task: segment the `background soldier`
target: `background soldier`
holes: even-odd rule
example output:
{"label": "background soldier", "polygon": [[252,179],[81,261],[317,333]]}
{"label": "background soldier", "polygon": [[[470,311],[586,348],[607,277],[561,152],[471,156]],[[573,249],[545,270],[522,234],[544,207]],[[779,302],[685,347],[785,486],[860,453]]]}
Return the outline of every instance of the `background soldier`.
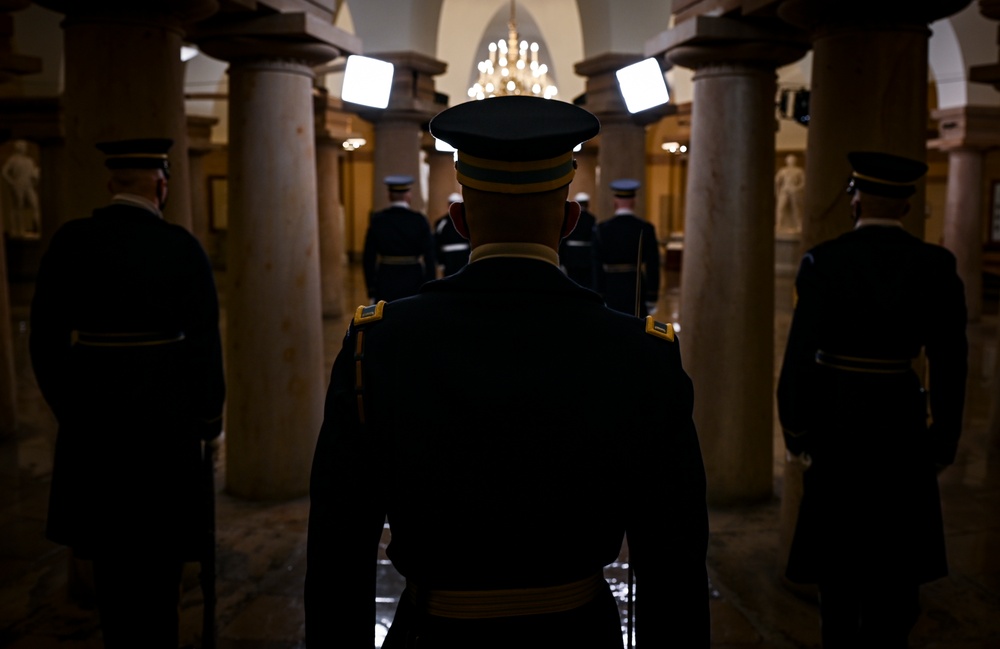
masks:
{"label": "background soldier", "polygon": [[[467,264],[470,252],[469,242],[456,230],[449,214],[447,212],[435,222],[435,242],[437,258],[442,267],[442,272],[444,276],[452,275],[460,270]],[[449,204],[463,201],[462,195],[456,192],[449,195],[448,200]]]}
{"label": "background soldier", "polygon": [[99,145],[113,174],[108,186],[113,196],[109,206],[95,210],[92,217],[68,222],[55,233],[40,266],[31,312],[30,353],[39,388],[58,420],[47,534],[52,541],[72,547],[78,557],[92,559],[105,645],[109,649],[138,646],[175,649],[178,644],[178,608],[182,562],[202,559],[205,509],[209,497],[200,478],[201,441],[214,439],[221,431],[224,385],[216,291],[209,261],[196,239],[185,228],[164,222],[161,212],[167,197],[169,139],[121,141]]}
{"label": "background soldier", "polygon": [[423,283],[436,277],[436,267],[433,238],[427,218],[422,214],[410,209],[410,194],[414,180],[411,176],[393,175],[385,178],[390,204],[388,208],[373,214],[366,236],[363,257],[364,274],[369,297],[375,300],[394,300],[415,294]]}
{"label": "background soldier", "polygon": [[[921,162],[877,152],[858,152],[848,155],[855,172],[849,187],[855,229],[806,253],[795,281],[798,297],[778,387],[778,405],[788,451],[810,465],[804,474],[804,492],[787,568],[789,580],[819,585],[823,647],[903,647],[918,615],[918,584],[947,575],[944,538],[936,470],[953,462],[961,429],[967,365],[966,316],[963,288],[952,253],[908,234],[899,222],[909,209],[908,199],[927,167]],[[928,429],[925,393],[910,363],[924,350],[929,366],[932,424]],[[869,580],[877,574],[877,587]]]}
{"label": "background soldier", "polygon": [[614,217],[598,224],[595,231],[593,244],[594,260],[594,274],[597,291],[602,295],[610,308],[626,313],[635,314],[642,316],[655,312],[658,298],[660,278],[658,243],[654,226],[635,214],[635,197],[640,185],[639,181],[631,179],[618,179],[609,184],[613,192]]}
{"label": "background soldier", "polygon": [[592,246],[593,230],[596,223],[596,218],[589,210],[590,196],[584,192],[580,192],[575,195],[573,200],[580,204],[581,212],[578,224],[570,234],[561,241],[559,250],[560,262],[566,273],[569,277],[582,286],[593,289],[595,285],[594,279]]}
{"label": "background soldier", "polygon": [[[414,299],[360,308],[334,366],[313,467],[305,597],[307,641],[311,647],[373,645],[375,558],[387,514],[393,538],[386,552],[407,582],[383,647],[555,648],[622,649],[621,621],[602,569],[618,557],[625,534],[638,583],[638,632],[644,647],[709,647],[709,617],[705,561],[708,536],[704,470],[692,418],[693,392],[671,327],[612,311],[592,292],[569,280],[558,266],[557,244],[576,224],[580,207],[566,198],[575,170],[572,147],[598,134],[598,119],[570,103],[513,95],[456,105],[431,120],[430,133],[458,148],[457,172],[466,202],[451,204],[451,217],[473,246],[469,265],[458,274],[427,284]],[[621,453],[630,493],[624,499],[607,467],[608,453]]]}

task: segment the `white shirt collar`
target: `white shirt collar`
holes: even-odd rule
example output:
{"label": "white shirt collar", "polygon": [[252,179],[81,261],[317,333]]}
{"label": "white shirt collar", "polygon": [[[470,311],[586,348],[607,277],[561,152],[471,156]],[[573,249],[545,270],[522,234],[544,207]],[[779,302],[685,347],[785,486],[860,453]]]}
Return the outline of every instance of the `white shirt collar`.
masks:
{"label": "white shirt collar", "polygon": [[111,200],[111,204],[123,204],[141,208],[151,212],[162,219],[163,215],[162,212],[156,204],[145,197],[129,193],[118,193],[113,196]]}
{"label": "white shirt collar", "polygon": [[404,201],[395,201],[390,203],[391,208],[392,207],[401,207],[406,209],[410,209],[410,205],[408,202]]}
{"label": "white shirt collar", "polygon": [[469,261],[472,263],[483,259],[501,257],[529,258],[544,261],[559,266],[559,255],[552,249],[542,244],[509,242],[478,245],[472,250]]}
{"label": "white shirt collar", "polygon": [[627,208],[620,208],[616,209],[614,214],[616,215],[625,214],[634,214],[634,210]]}
{"label": "white shirt collar", "polygon": [[897,219],[867,218],[862,217],[857,220],[854,229],[858,229],[862,227],[870,226],[893,227],[903,228],[902,222]]}

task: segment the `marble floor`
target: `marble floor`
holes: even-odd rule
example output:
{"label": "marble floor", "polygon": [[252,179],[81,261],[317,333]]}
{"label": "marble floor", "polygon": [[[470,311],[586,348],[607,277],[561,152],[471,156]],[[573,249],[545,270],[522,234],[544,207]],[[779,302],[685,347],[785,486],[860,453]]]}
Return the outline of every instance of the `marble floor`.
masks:
{"label": "marble floor", "polygon": [[[51,414],[40,398],[27,361],[27,308],[22,291],[14,291],[13,324],[19,393],[19,431],[0,440],[0,646],[15,649],[97,649],[102,646],[96,613],[91,602],[86,562],[75,561],[64,549],[43,539],[55,427]],[[972,352],[966,427],[956,464],[941,476],[951,575],[921,589],[923,613],[910,639],[913,648],[1000,649],[1000,431],[988,430],[997,361],[997,304],[993,298],[981,323],[969,325]],[[220,457],[217,479],[218,593],[217,623],[220,649],[286,649],[303,646],[302,586],[305,569],[305,543],[308,499],[285,502],[247,502],[225,494],[224,463]],[[711,510],[711,542],[708,560],[711,580],[712,645],[715,649],[819,647],[817,607],[807,593],[794,593],[781,582],[781,499],[784,461],[777,427],[775,433],[775,497],[757,506]],[[183,642],[200,647],[202,603],[195,564],[186,568],[182,609]],[[381,567],[377,624],[387,624],[402,584],[387,561]],[[776,361],[780,361],[790,316],[791,279],[777,278]],[[671,320],[677,309],[677,275],[669,274],[657,317]],[[324,330],[328,366],[339,346],[347,320],[327,321]],[[352,268],[345,279],[349,305],[364,301],[358,269]],[[608,568],[607,577],[617,583],[624,577],[621,565]],[[870,587],[877,590],[881,575],[871,574]]]}

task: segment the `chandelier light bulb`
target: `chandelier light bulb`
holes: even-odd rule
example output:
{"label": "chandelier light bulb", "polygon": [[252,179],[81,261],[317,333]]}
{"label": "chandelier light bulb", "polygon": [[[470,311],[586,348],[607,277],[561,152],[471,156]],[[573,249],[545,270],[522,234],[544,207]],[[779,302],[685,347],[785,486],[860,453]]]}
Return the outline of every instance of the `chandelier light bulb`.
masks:
{"label": "chandelier light bulb", "polygon": [[515,4],[512,0],[508,36],[506,40],[498,40],[488,44],[489,58],[477,66],[479,76],[478,81],[469,88],[469,96],[479,99],[496,96],[513,95],[530,95],[543,96],[548,99],[556,96],[557,90],[548,74],[548,66],[539,61],[540,45],[536,42],[530,42],[519,37],[515,16]]}

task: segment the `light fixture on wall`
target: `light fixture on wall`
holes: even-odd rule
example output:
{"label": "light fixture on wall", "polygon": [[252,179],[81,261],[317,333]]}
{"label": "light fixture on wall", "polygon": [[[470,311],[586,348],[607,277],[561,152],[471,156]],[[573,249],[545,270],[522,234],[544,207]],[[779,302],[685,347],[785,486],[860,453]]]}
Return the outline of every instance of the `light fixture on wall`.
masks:
{"label": "light fixture on wall", "polygon": [[556,96],[557,89],[548,75],[548,65],[539,62],[539,44],[520,40],[517,29],[515,13],[515,0],[511,0],[511,9],[507,41],[499,40],[489,44],[489,57],[478,63],[479,79],[468,91],[468,97],[476,99],[483,99],[496,96],[515,95],[537,96],[549,99]]}

